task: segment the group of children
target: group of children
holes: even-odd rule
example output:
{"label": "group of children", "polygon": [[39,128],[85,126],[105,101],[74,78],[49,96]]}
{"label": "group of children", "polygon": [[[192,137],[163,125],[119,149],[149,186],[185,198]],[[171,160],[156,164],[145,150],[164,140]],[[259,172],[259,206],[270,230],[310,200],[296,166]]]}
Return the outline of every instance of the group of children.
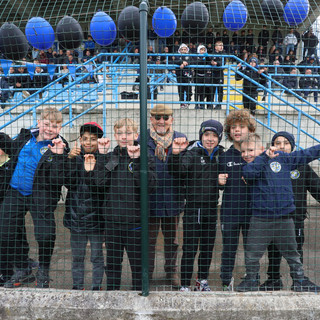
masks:
{"label": "group of children", "polygon": [[[1,285],[11,288],[35,281],[38,288],[48,288],[50,280],[49,271],[55,240],[55,224],[54,213],[62,185],[68,188],[64,225],[69,228],[72,253],[73,290],[84,290],[84,265],[87,243],[90,241],[92,269],[92,290],[101,290],[103,275],[107,275],[107,290],[119,290],[121,281],[121,266],[125,249],[127,253],[132,273],[132,290],[142,290],[140,195],[140,147],[138,143],[138,128],[134,121],[127,118],[118,120],[114,126],[114,137],[118,145],[109,153],[111,141],[105,137],[102,128],[95,122],[86,123],[80,127],[80,147],[76,143],[70,152],[67,142],[59,135],[63,116],[54,108],[46,108],[42,113],[36,130],[23,129],[15,140],[0,132],[1,163],[0,171],[3,175],[0,220],[0,257]],[[261,139],[256,133],[256,123],[247,110],[238,110],[230,113],[226,119],[224,130],[221,122],[214,120],[204,121],[200,127],[198,140],[188,142],[185,136],[180,136],[172,140],[172,152],[168,157],[168,171],[184,187],[186,203],[183,218],[183,253],[181,263],[181,291],[190,291],[196,256],[199,249],[198,264],[198,274],[195,289],[199,291],[211,291],[208,281],[216,234],[218,211],[219,190],[223,190],[223,196],[220,217],[223,245],[221,260],[221,281],[224,290],[233,290],[233,273],[240,234],[242,232],[245,255],[246,276],[236,289],[237,291],[280,290],[283,286],[280,277],[280,262],[283,255],[288,262],[293,280],[292,290],[318,292],[320,288],[309,280],[304,274],[302,259],[303,236],[307,189],[319,202],[320,198],[320,179],[307,164],[320,156],[320,145],[292,153],[295,145],[294,137],[289,132],[279,132],[273,137],[270,149],[264,151]],[[25,230],[25,215],[28,210],[32,215],[35,231],[35,236],[39,246],[39,267],[35,278],[28,257],[29,248]],[[268,273],[269,279],[260,286],[259,261],[269,244],[270,265],[274,262]],[[154,157],[148,156],[148,193],[153,193],[157,183]],[[233,144],[226,152],[220,144],[224,133]],[[105,241],[107,250],[106,268],[102,248]]]}

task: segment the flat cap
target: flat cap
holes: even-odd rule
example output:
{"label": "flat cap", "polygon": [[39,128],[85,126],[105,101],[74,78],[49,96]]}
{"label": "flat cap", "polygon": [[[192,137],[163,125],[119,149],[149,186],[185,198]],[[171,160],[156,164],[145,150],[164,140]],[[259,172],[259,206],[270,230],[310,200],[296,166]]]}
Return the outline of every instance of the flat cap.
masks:
{"label": "flat cap", "polygon": [[173,113],[173,112],[172,108],[166,105],[162,104],[158,104],[152,108],[150,112],[152,116],[157,115],[172,115]]}

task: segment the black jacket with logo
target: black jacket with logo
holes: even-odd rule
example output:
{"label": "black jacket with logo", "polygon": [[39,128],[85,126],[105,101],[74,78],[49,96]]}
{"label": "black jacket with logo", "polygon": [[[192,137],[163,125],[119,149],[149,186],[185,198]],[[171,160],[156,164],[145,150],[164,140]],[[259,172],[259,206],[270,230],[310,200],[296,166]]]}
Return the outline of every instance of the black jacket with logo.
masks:
{"label": "black jacket with logo", "polygon": [[[90,183],[99,187],[104,196],[104,204],[102,209],[105,221],[108,223],[108,221],[130,227],[140,224],[141,217],[140,208],[140,158],[131,159],[128,154],[126,148],[121,149],[118,145],[113,151],[105,155],[99,154],[97,158],[97,164],[94,170],[87,173],[87,179],[89,179]],[[153,192],[156,185],[155,164],[150,156],[148,163],[148,181],[149,193]]]}
{"label": "black jacket with logo", "polygon": [[180,179],[186,188],[186,214],[198,214],[200,208],[203,215],[216,215],[219,196],[219,187],[218,183],[219,167],[219,157],[223,152],[223,147],[219,146],[214,154],[210,157],[207,152],[199,143],[199,141],[194,141],[189,144],[188,148],[178,155],[170,154],[168,161],[168,167],[169,173],[177,179]]}
{"label": "black jacket with logo", "polygon": [[309,191],[313,198],[320,203],[320,179],[318,176],[310,166],[311,165],[299,166],[296,170],[291,171],[291,179],[296,209],[294,213],[294,219],[300,221],[306,219],[307,215],[307,191]]}

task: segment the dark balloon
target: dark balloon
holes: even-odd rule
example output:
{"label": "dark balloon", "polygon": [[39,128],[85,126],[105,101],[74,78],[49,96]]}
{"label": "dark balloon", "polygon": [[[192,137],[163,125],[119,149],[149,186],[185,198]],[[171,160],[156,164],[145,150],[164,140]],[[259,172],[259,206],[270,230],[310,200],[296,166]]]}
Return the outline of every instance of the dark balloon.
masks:
{"label": "dark balloon", "polygon": [[127,40],[132,41],[139,41],[140,33],[140,19],[139,10],[137,7],[133,6],[129,6],[125,8],[124,8],[120,14],[118,18],[118,29],[122,37]]}
{"label": "dark balloon", "polygon": [[183,28],[184,29],[190,34],[198,34],[202,32],[206,28],[209,21],[209,15],[208,11],[206,7],[203,3],[199,2],[194,2],[186,7],[182,14],[181,19],[181,24]]}
{"label": "dark balloon", "polygon": [[283,15],[284,9],[282,2],[279,0],[263,0],[263,3],[262,1],[261,6],[262,12],[265,18],[269,20],[276,21],[280,20]]}
{"label": "dark balloon", "polygon": [[81,27],[79,23],[73,18],[69,16],[64,16],[59,22],[56,29],[56,32],[59,43],[63,48],[68,49],[75,49],[79,47],[82,43],[83,41],[83,32]]}
{"label": "dark balloon", "polygon": [[27,54],[29,46],[26,38],[22,31],[18,27],[11,23],[4,23],[0,29],[0,50],[7,59],[15,60],[19,60],[25,57]]}

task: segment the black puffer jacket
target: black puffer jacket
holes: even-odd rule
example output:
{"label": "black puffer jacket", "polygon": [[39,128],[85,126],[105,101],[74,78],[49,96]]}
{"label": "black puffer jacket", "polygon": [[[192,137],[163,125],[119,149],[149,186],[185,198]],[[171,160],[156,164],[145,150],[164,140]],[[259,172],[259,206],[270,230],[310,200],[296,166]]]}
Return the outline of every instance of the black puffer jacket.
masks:
{"label": "black puffer jacket", "polygon": [[245,78],[241,75],[238,73],[236,73],[235,78],[238,81],[242,79],[243,79],[243,92],[248,93],[256,93],[259,86],[251,81],[252,80],[256,81],[258,83],[262,83],[266,80],[262,74],[268,75],[267,74],[267,72],[262,72],[264,73],[260,74],[256,71],[248,67],[246,68],[242,68],[242,67],[238,70],[245,75],[250,78],[250,80]]}
{"label": "black puffer jacket", "polygon": [[65,185],[68,189],[68,192],[66,202],[66,209],[64,217],[64,226],[68,228],[73,232],[90,234],[91,233],[101,233],[104,225],[104,220],[101,213],[102,198],[102,194],[98,192],[97,187],[87,184],[86,173],[84,166],[84,155],[82,152],[79,156],[69,160],[69,173],[64,173],[65,177],[69,177],[66,181]]}
{"label": "black puffer jacket", "polygon": [[309,191],[313,198],[320,203],[320,179],[318,176],[310,166],[311,165],[304,165],[306,166],[301,166],[291,172],[291,179],[296,209],[294,213],[294,220],[301,221],[307,218],[307,191]]}
{"label": "black puffer jacket", "polygon": [[[97,158],[97,164],[94,170],[87,173],[87,178],[91,184],[99,187],[104,196],[103,214],[106,223],[111,222],[118,223],[124,226],[132,227],[134,225],[140,224],[140,164],[140,158],[132,159],[129,156],[125,147],[121,149],[118,145],[113,151],[105,155],[100,154]],[[156,185],[155,165],[153,159],[149,156],[148,167],[148,179],[149,193],[153,192]]]}
{"label": "black puffer jacket", "polygon": [[219,174],[218,165],[219,156],[223,153],[223,147],[219,146],[214,154],[210,157],[207,152],[199,143],[199,141],[194,141],[189,144],[188,148],[178,155],[170,155],[168,161],[168,167],[169,173],[179,180],[186,186],[186,212],[193,212],[197,214],[199,209],[203,209],[205,214],[211,215],[216,213],[219,195],[218,174]]}
{"label": "black puffer jacket", "polygon": [[[61,190],[63,183],[63,176],[61,173],[61,167],[60,165],[63,161],[65,155],[57,155],[52,153],[50,149],[48,149],[41,158],[36,169],[33,182],[32,203],[31,211],[43,213],[53,212],[60,198]],[[10,169],[9,167],[7,176],[9,183],[17,164],[20,151],[31,138],[38,135],[38,129],[28,130],[30,129],[22,129],[16,139],[12,139],[7,135],[3,133],[0,133],[0,148],[10,156]],[[68,143],[61,136],[57,136],[63,140],[66,145],[65,150],[65,154],[69,153]],[[54,156],[58,161],[53,161]],[[7,188],[8,184],[4,187]]]}

